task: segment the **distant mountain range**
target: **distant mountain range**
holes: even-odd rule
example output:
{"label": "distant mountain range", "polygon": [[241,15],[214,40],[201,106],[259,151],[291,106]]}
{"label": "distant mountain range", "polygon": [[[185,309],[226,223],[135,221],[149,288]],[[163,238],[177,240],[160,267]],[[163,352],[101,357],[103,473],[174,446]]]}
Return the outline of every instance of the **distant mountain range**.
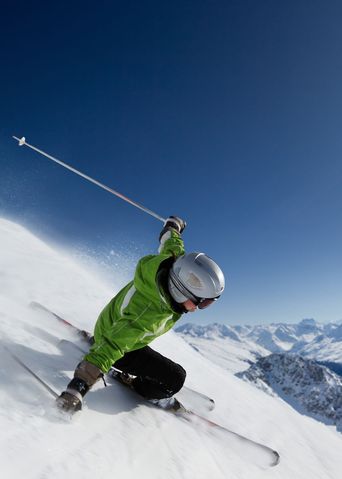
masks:
{"label": "distant mountain range", "polygon": [[201,326],[188,323],[177,328],[176,331],[182,335],[189,342],[192,338],[211,339],[224,339],[228,338],[237,343],[258,346],[272,353],[290,352],[298,354],[311,359],[336,363],[342,363],[342,324],[336,323],[329,323],[325,324],[316,322],[314,319],[304,319],[296,324],[291,324],[281,323],[266,325],[240,325],[234,326],[216,323],[204,326]]}
{"label": "distant mountain range", "polygon": [[188,323],[179,327],[175,330],[194,348],[208,359],[230,371],[240,378],[253,384],[268,394],[279,396],[300,412],[326,423],[336,425],[337,429],[342,433],[342,324],[336,323],[321,324],[312,319],[305,319],[297,324],[243,325],[234,326],[215,323],[203,326]]}

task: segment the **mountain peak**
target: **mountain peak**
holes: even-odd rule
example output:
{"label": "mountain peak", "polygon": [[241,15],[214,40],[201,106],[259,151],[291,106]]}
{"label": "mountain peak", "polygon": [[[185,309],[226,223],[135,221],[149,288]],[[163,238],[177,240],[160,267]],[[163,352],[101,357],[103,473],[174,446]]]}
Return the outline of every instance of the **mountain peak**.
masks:
{"label": "mountain peak", "polygon": [[299,323],[299,325],[304,326],[310,326],[312,327],[317,326],[317,322],[312,318],[303,318]]}
{"label": "mountain peak", "polygon": [[236,374],[241,378],[254,384],[261,389],[271,394],[276,394],[289,403],[300,412],[320,420],[328,424],[334,424],[342,431],[342,405],[341,401],[342,387],[342,378],[323,366],[312,360],[304,358],[299,355],[293,354],[276,353],[259,359],[246,371]]}

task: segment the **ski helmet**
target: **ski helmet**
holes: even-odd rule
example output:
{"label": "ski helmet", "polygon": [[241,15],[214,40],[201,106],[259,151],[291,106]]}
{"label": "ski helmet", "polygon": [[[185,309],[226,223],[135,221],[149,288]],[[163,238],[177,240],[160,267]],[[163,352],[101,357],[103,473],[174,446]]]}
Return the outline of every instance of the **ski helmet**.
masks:
{"label": "ski helmet", "polygon": [[168,281],[169,290],[172,297],[177,303],[183,303],[189,299],[202,310],[211,304],[221,296],[225,286],[225,282],[223,273],[219,266],[208,256],[203,253],[191,253],[183,255],[176,259],[171,268]]}

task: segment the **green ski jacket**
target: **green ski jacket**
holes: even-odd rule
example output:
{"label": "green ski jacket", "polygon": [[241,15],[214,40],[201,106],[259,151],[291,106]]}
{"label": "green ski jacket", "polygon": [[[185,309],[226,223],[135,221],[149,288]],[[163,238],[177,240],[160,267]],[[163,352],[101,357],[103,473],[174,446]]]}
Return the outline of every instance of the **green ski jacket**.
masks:
{"label": "green ski jacket", "polygon": [[181,313],[176,311],[169,296],[160,285],[159,275],[163,267],[162,262],[166,265],[172,263],[172,259],[184,254],[184,245],[179,233],[172,229],[169,237],[161,246],[161,252],[157,255],[151,255],[141,258],[137,265],[135,273],[134,280],[127,284],[109,303],[100,314],[95,326],[94,335],[95,342],[84,359],[96,365],[106,374],[113,364],[127,352],[142,348],[159,336],[165,333],[174,326],[177,320],[181,317]]}

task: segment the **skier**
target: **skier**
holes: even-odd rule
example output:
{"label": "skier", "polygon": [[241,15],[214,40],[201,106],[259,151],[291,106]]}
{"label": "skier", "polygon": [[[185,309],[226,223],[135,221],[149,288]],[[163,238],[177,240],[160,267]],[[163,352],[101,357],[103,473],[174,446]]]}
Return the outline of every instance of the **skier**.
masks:
{"label": "skier", "polygon": [[121,371],[121,380],[128,383],[137,393],[147,399],[160,400],[164,398],[170,398],[182,388],[187,372],[179,365],[150,348],[148,344],[157,337],[171,329],[184,313],[206,308],[220,297],[224,288],[224,276],[218,265],[204,253],[185,253],[181,234],[187,224],[177,216],[170,216],[166,221],[159,237],[160,243],[159,254],[146,256],[139,260],[135,273],[134,280],[127,284],[109,303],[100,314],[95,326],[94,335],[94,343],[82,361],[77,365],[73,378],[69,383],[66,390],[57,398],[57,407],[72,412],[82,409],[82,399],[89,390],[112,366]]}

